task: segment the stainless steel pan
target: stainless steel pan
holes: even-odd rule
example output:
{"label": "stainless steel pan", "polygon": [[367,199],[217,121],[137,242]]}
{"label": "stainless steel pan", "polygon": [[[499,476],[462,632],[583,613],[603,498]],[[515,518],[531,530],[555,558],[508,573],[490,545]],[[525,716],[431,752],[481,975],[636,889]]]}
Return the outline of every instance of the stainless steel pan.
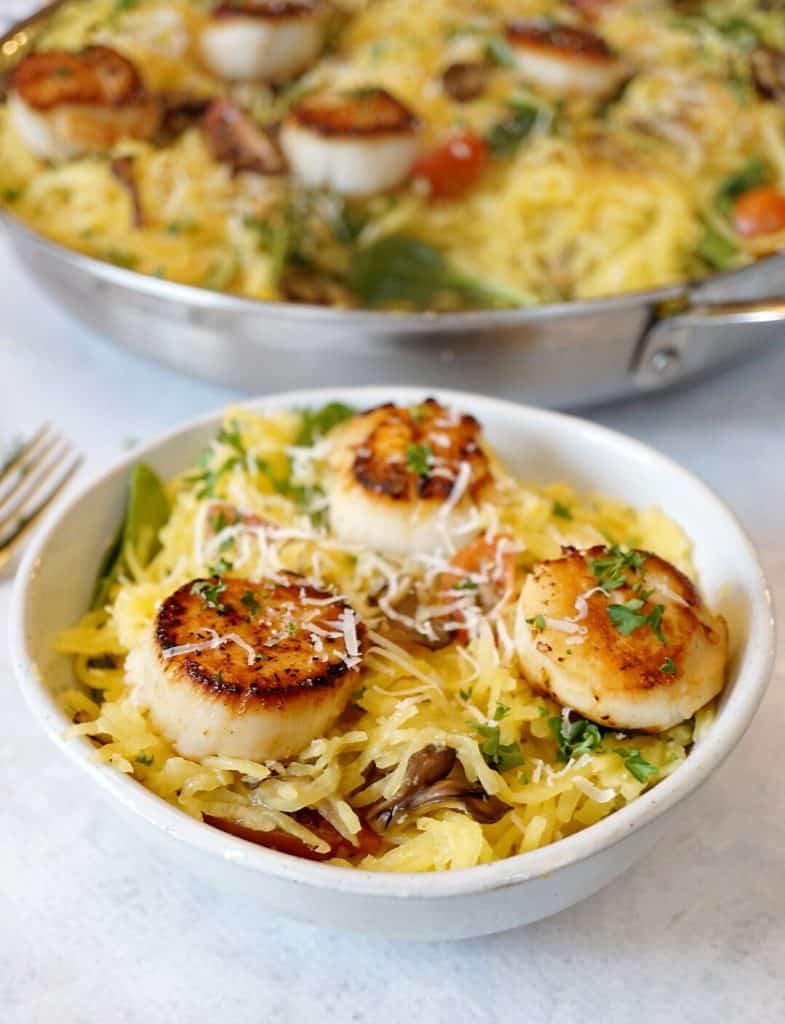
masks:
{"label": "stainless steel pan", "polygon": [[[610,298],[507,311],[484,311],[448,314],[404,314],[338,310],[284,303],[263,303],[152,278],[77,254],[45,239],[5,213],[2,218],[16,252],[38,285],[81,321],[129,350],[193,375],[258,393],[308,384],[412,384],[427,387],[463,387],[505,397],[556,406],[580,405],[673,385],[742,359],[766,342],[785,336],[785,252],[741,270],[656,290]],[[46,8],[0,37],[0,65],[14,63],[30,46],[52,7]]]}

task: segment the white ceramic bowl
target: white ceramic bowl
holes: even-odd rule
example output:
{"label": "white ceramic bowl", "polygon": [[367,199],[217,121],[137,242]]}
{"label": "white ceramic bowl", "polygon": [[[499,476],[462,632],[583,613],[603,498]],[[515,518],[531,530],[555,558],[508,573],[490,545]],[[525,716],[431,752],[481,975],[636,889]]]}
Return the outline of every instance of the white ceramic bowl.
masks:
{"label": "white ceramic bowl", "polygon": [[[699,481],[646,446],[579,419],[460,392],[440,392],[437,397],[474,413],[507,463],[524,478],[542,482],[562,479],[643,506],[659,503],[693,538],[695,562],[704,594],[729,620],[734,654],[716,722],[680,769],[638,800],[587,829],[547,847],[485,866],[436,874],[379,874],[315,863],[260,848],[195,821],[112,768],[94,762],[89,741],[64,740],[67,723],[53,696],[73,683],[69,659],[52,652],[52,640],[59,631],[75,623],[87,607],[99,560],[122,515],[129,467],[138,460],[146,460],[165,478],[190,465],[218,427],[218,413],[171,432],[125,457],[71,500],[36,538],[19,571],[10,625],[15,670],[30,708],[57,745],[80,764],[161,846],[178,869],[186,866],[216,886],[235,890],[244,900],[312,923],[416,939],[458,938],[500,931],[555,913],[613,881],[652,845],[666,826],[670,811],[705,780],[738,744],[762,698],[773,664],[774,634],[770,596],[753,548],[727,508]],[[317,405],[336,398],[363,408],[391,399],[408,405],[426,397],[414,388],[350,389],[293,392],[248,403],[259,410]]]}

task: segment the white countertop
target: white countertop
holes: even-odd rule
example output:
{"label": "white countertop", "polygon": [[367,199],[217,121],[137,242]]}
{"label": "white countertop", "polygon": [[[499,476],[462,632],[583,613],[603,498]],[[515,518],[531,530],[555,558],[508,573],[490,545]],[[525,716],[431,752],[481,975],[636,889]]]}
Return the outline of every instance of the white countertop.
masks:
{"label": "white countertop", "polygon": [[[497,1021],[564,1024],[601,1018],[606,1024],[738,1021],[779,1024],[785,1019],[785,801],[780,767],[785,739],[785,659],[780,648],[776,676],[756,721],[731,760],[688,806],[669,835],[641,864],[611,888],[552,919],[507,934],[458,944],[407,945],[319,930],[258,913],[159,864],[154,850],[128,832],[118,811],[44,737],[17,694],[3,635],[0,645],[4,738],[0,744],[0,1021],[4,1024],[197,1024],[306,1021],[365,1022],[423,1021],[456,1024]],[[130,439],[145,438],[185,418],[219,406],[235,396],[223,389],[192,381],[128,357],[68,320],[33,288],[0,241],[0,341],[3,365],[0,440],[50,419],[88,455],[81,479],[112,460]],[[678,393],[602,409],[593,418],[651,442],[702,476],[736,510],[757,544],[780,605],[785,607],[785,345],[746,366]],[[0,618],[6,619],[11,581],[0,580]]]}

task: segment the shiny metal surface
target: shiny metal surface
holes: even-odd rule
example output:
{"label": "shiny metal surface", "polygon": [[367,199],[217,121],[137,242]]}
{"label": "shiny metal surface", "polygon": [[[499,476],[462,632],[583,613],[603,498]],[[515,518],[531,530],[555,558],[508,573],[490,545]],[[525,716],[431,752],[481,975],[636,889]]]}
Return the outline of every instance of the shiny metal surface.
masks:
{"label": "shiny metal surface", "polygon": [[[379,384],[391,383],[462,388],[543,405],[577,406],[671,386],[747,357],[761,344],[785,338],[785,252],[741,270],[642,293],[526,309],[445,314],[405,314],[337,310],[286,303],[264,303],[148,277],[77,254],[35,234],[8,213],[1,215],[15,250],[37,284],[78,319],[102,335],[133,352],[189,374],[259,394],[306,385]],[[1,64],[14,63],[30,45],[47,9],[0,37]]]}

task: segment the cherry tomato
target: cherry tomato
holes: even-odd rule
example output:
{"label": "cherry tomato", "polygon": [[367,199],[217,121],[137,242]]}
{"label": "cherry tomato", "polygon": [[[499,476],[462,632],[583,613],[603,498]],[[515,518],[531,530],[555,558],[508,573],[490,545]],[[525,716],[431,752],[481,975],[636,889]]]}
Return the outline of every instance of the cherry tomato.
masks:
{"label": "cherry tomato", "polygon": [[477,183],[489,161],[489,147],[480,135],[469,130],[452,135],[446,140],[425,153],[416,161],[411,176],[417,181],[423,181],[427,184],[429,197],[436,199],[454,199],[461,196]]}
{"label": "cherry tomato", "polygon": [[204,815],[205,822],[216,828],[264,847],[306,859],[319,861],[337,857],[346,859],[379,853],[383,846],[383,839],[363,825],[357,836],[357,847],[350,844],[319,813],[305,809],[293,815],[303,825],[329,844],[330,848],[327,853],[320,853],[290,834],[281,830],[261,831],[231,821],[208,815]]}
{"label": "cherry tomato", "polygon": [[733,226],[738,233],[745,237],[774,234],[785,229],[785,195],[770,187],[758,187],[743,193],[736,201],[733,208],[732,220]]}

